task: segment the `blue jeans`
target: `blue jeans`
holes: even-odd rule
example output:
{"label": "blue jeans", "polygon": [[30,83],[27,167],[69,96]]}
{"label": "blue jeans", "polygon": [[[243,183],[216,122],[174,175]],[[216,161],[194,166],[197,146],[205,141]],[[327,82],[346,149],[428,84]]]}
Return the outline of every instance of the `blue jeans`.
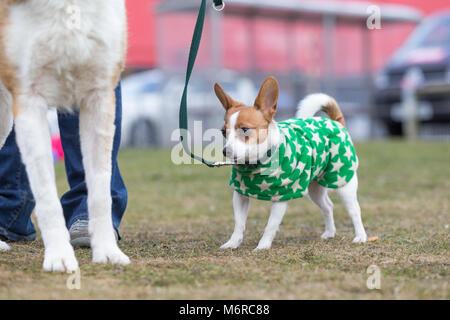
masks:
{"label": "blue jeans", "polygon": [[[12,241],[35,240],[36,232],[31,219],[31,215],[35,205],[35,201],[31,192],[25,168],[21,161],[20,154],[16,143],[14,129],[0,152],[0,235]],[[65,156],[65,166],[70,190],[64,194],[61,200],[67,227],[69,228],[76,220],[88,220],[87,197],[87,189],[84,176],[79,134],[79,118],[77,113],[73,114],[58,114],[60,133]],[[111,184],[112,206],[112,218],[114,227],[117,232],[127,205],[127,191],[118,167],[117,158],[120,144],[122,112],[121,89],[120,82],[115,91],[116,97],[116,117],[115,122],[116,130],[114,140],[112,159],[113,166]]]}

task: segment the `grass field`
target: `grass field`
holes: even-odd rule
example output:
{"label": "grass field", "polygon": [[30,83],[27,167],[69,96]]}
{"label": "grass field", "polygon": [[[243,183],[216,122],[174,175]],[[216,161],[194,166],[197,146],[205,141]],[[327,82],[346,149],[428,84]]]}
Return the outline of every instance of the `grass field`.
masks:
{"label": "grass field", "polygon": [[[152,151],[122,150],[120,163],[129,191],[129,205],[121,230],[124,238],[119,244],[132,260],[132,265],[125,267],[91,264],[91,250],[77,248],[76,253],[81,265],[81,290],[67,290],[66,285],[67,274],[49,274],[41,270],[44,249],[41,240],[28,243],[13,243],[11,252],[0,253],[0,298],[131,299],[205,299],[214,298],[239,299],[450,299],[449,281],[450,165],[450,143],[409,143],[384,141],[358,144],[357,149],[360,159],[360,201],[364,223],[369,236],[379,236],[379,241],[363,244],[352,244],[353,230],[350,219],[334,193],[330,194],[335,203],[336,239],[324,241],[319,238],[324,229],[320,211],[306,199],[292,201],[272,249],[264,252],[253,252],[267,222],[270,205],[265,202],[252,200],[245,240],[241,249],[221,251],[218,247],[227,240],[233,230],[232,191],[228,186],[229,168],[209,169],[203,166],[175,166],[170,161],[167,150]],[[366,286],[368,265],[376,264],[381,269],[381,290],[369,290]],[[67,189],[63,167],[60,163],[57,167],[57,177],[60,193]]]}

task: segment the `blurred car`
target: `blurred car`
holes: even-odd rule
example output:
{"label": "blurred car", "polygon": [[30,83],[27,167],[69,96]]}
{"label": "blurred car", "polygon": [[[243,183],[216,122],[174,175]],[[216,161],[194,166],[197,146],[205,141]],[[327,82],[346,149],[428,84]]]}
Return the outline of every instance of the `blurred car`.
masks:
{"label": "blurred car", "polygon": [[161,118],[164,110],[158,106],[162,106],[162,92],[165,80],[164,74],[158,70],[152,70],[133,74],[122,81],[122,101],[123,105],[122,118],[122,146],[151,146],[159,144],[159,135],[157,119]]}
{"label": "blurred car", "polygon": [[[402,135],[403,108],[401,103],[402,97],[402,88],[407,82],[406,75],[413,73],[420,78],[420,87],[446,86],[450,84],[450,11],[431,16],[422,22],[414,31],[402,47],[397,50],[375,80],[376,87],[375,100],[378,119],[385,123],[391,135]],[[430,123],[435,124],[450,123],[450,85],[448,90],[442,90],[438,93],[420,95],[418,113],[421,123]]]}
{"label": "blurred car", "polygon": [[[131,147],[150,147],[169,146],[171,142],[171,136],[173,131],[178,128],[178,112],[185,81],[185,74],[166,74],[159,70],[152,70],[133,74],[122,81],[123,108],[122,137],[122,146]],[[222,70],[215,73],[207,73],[197,72],[191,79],[188,94],[188,110],[190,121],[190,128],[192,128],[192,121],[202,121],[204,130],[211,128],[220,128],[223,117],[223,110],[214,93],[213,85],[217,81],[234,99],[249,103],[253,101],[257,93],[251,79],[241,77],[236,71]]]}

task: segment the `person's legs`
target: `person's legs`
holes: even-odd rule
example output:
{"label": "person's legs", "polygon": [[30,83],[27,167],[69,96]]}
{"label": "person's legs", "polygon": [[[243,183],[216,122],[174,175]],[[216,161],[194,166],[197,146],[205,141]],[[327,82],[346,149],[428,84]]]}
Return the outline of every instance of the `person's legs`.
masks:
{"label": "person's legs", "polygon": [[[0,150],[0,239],[7,239],[13,241],[27,241],[36,239],[36,232],[31,220],[31,216],[35,203],[29,184],[27,175],[16,142],[14,129]],[[65,162],[70,189],[62,198],[62,203],[67,227],[69,228],[75,221],[88,219],[87,208],[87,191],[84,179],[84,173],[80,148],[78,115],[60,114],[58,118],[61,131],[61,137],[65,154]],[[127,205],[127,191],[118,168],[117,157],[120,144],[122,107],[121,102],[121,90],[120,83],[116,89],[116,118],[115,122],[116,128],[112,157],[113,165],[111,186],[112,198],[112,216],[114,228],[118,231],[119,226]]]}
{"label": "person's legs", "polygon": [[16,143],[16,139],[14,129],[7,139],[5,145],[0,151],[0,238],[15,241],[23,241],[34,240],[37,236],[31,219],[31,215],[35,205],[35,201],[31,192],[25,168],[22,163],[20,153]]}
{"label": "person's legs", "polygon": [[[58,118],[62,143],[65,156],[65,165],[70,189],[61,199],[67,226],[69,229],[73,224],[79,220],[83,221],[88,220],[87,200],[87,190],[80,146],[79,127],[79,113],[74,114],[59,114]],[[116,90],[116,115],[115,124],[116,128],[114,140],[112,159],[112,176],[111,183],[112,205],[112,215],[113,225],[117,232],[127,204],[127,191],[118,167],[117,158],[120,145],[122,112],[121,89],[120,82]]]}

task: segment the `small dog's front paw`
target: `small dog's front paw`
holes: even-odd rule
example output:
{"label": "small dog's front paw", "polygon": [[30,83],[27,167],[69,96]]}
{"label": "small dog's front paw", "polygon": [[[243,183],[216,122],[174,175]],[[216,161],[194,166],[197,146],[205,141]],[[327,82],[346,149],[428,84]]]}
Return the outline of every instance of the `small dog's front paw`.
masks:
{"label": "small dog's front paw", "polygon": [[336,233],[336,231],[334,230],[326,230],[321,236],[322,239],[327,239],[334,238]]}
{"label": "small dog's front paw", "polygon": [[68,243],[63,243],[56,246],[53,246],[45,249],[45,255],[44,259],[43,268],[45,271],[54,272],[73,272],[79,269],[78,263],[75,256],[74,251],[72,246]]}
{"label": "small dog's front paw", "polygon": [[116,243],[112,245],[104,246],[93,246],[93,263],[97,263],[108,264],[108,263],[113,264],[127,265],[131,263],[130,259],[120,250]]}
{"label": "small dog's front paw", "polygon": [[9,245],[6,243],[0,240],[0,251],[9,251],[11,249]]}
{"label": "small dog's front paw", "polygon": [[363,235],[359,235],[355,236],[355,237],[352,242],[355,243],[365,243],[367,240],[367,235],[365,234],[361,234]]}
{"label": "small dog's front paw", "polygon": [[220,249],[236,249],[241,245],[242,241],[242,239],[235,239],[231,238],[231,239],[220,247]]}

